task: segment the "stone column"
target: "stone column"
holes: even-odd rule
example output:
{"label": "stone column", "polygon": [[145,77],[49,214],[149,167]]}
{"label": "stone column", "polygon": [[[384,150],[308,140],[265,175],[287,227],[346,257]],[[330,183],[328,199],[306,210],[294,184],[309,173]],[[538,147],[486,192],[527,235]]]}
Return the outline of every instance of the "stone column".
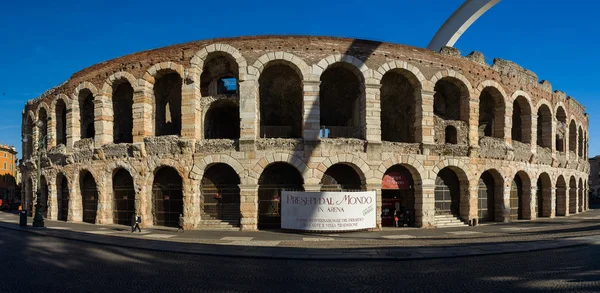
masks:
{"label": "stone column", "polygon": [[200,208],[201,196],[200,186],[201,184],[200,180],[192,179],[184,179],[183,202],[184,229],[193,229],[199,227],[201,219],[201,214],[202,212]]}
{"label": "stone column", "polygon": [[512,103],[508,103],[505,107],[504,117],[504,127],[503,129],[505,142],[511,145],[512,145],[512,121],[513,105]]}
{"label": "stone column", "polygon": [[240,81],[239,91],[240,95],[240,138],[239,143],[240,147],[240,151],[251,151],[255,148],[254,144],[257,137],[259,121],[258,108],[258,88],[257,81],[251,80],[246,80],[244,81]]}
{"label": "stone column", "polygon": [[495,208],[496,216],[497,221],[500,221],[506,223],[510,222],[511,220],[510,214],[511,210],[510,199],[512,183],[512,180],[504,180],[507,182],[503,185],[495,186],[495,189],[501,188],[499,190],[495,190],[495,196],[497,195],[502,197],[498,200],[495,200],[495,203],[500,203],[500,207]]}
{"label": "stone column", "polygon": [[68,216],[67,218],[68,222],[82,222],[83,217],[82,208],[82,201],[79,180],[79,175],[74,175],[72,180],[68,182],[69,186],[69,199]]}
{"label": "stone column", "polygon": [[[464,109],[464,105],[461,109],[461,120],[467,119],[468,124],[469,128],[469,146],[478,146],[479,144],[479,99],[477,98],[461,97],[461,101],[467,98],[468,104],[468,109]],[[465,118],[465,111],[467,116]]]}
{"label": "stone column", "polygon": [[[153,112],[153,100],[154,96],[153,89],[153,84],[150,83],[144,80],[139,80],[138,85],[134,87],[132,111],[133,119],[133,143],[139,143],[143,142],[145,137],[149,137],[153,136],[154,127]],[[144,217],[141,221],[145,222]]]}
{"label": "stone column", "polygon": [[72,151],[74,143],[81,139],[80,118],[80,111],[78,97],[76,96],[72,96],[72,100],[70,110],[67,110],[66,117],[67,115],[67,150]]}
{"label": "stone column", "polygon": [[113,131],[114,115],[112,107],[112,102],[109,97],[103,96],[96,96],[94,100],[94,126],[95,130],[94,145],[96,147],[100,147],[104,145],[109,144],[113,142]]}
{"label": "stone column", "polygon": [[580,212],[579,206],[580,202],[579,197],[580,188],[578,187],[576,187],[575,190],[575,199],[576,197],[575,204],[575,214],[579,214]]}
{"label": "stone column", "polygon": [[149,178],[141,178],[142,183],[135,183],[135,213],[140,215],[142,218],[142,222],[140,226],[144,228],[148,227],[152,227],[154,225],[153,210],[153,194],[152,190],[153,178],[151,177]]}
{"label": "stone column", "polygon": [[240,213],[241,211],[240,229],[243,231],[256,231],[258,228],[258,186],[254,184],[239,184],[240,192]]}
{"label": "stone column", "polygon": [[532,154],[536,155],[537,153],[537,117],[538,119],[537,113],[533,113],[534,110],[532,108],[532,113],[531,117],[532,121],[531,122],[532,127],[531,130],[531,150]]}
{"label": "stone column", "polygon": [[[31,212],[32,216],[35,216],[36,210],[35,206],[37,202],[37,176],[34,175],[34,177],[32,177],[32,181],[33,185],[31,187],[32,196],[31,197],[32,201],[29,204],[29,209]],[[34,172],[37,172],[35,169]]]}
{"label": "stone column", "polygon": [[424,181],[420,188],[415,188],[415,221],[417,226],[423,228],[430,228],[435,227],[435,185],[433,180],[427,180],[427,182]]}
{"label": "stone column", "polygon": [[415,116],[415,140],[420,143],[433,145],[435,143],[434,124],[434,111],[433,107],[434,103],[434,92],[422,89],[416,89],[415,92],[416,99]]}
{"label": "stone column", "polygon": [[370,142],[381,143],[381,107],[379,94],[380,90],[381,84],[365,84],[365,111],[364,115],[365,127],[366,132],[365,135],[366,140]]}
{"label": "stone column", "polygon": [[56,146],[57,144],[57,135],[56,127],[57,123],[56,120],[55,107],[52,109],[50,109],[50,113],[48,113],[47,128],[48,137],[47,138],[47,148],[50,149]]}
{"label": "stone column", "polygon": [[203,138],[203,131],[202,110],[200,104],[201,97],[200,88],[200,72],[198,68],[193,67],[186,70],[186,76],[183,81],[182,96],[182,127],[181,136],[185,138],[198,140]]}
{"label": "stone column", "polygon": [[319,99],[320,81],[306,81],[306,79],[303,83],[304,94],[303,101],[303,137],[305,141],[319,141],[320,117],[320,106]]}
{"label": "stone column", "polygon": [[48,183],[48,204],[47,211],[48,209],[47,218],[51,220],[58,220],[58,202],[57,198],[58,196],[58,192],[56,182],[56,178],[52,178]]}
{"label": "stone column", "polygon": [[544,212],[547,216],[548,214],[550,218],[555,218],[556,216],[556,189],[555,187],[551,187],[550,190],[550,207],[548,208],[545,207],[544,210],[549,209],[549,213]]}
{"label": "stone column", "polygon": [[470,182],[469,186],[462,186],[465,184],[461,181],[460,208],[460,216],[462,221],[468,223],[474,219],[478,219],[478,179]]}
{"label": "stone column", "polygon": [[569,216],[570,214],[570,206],[569,208],[570,202],[570,188],[567,181],[566,185],[564,189],[565,206],[565,210],[564,214],[565,216]]}
{"label": "stone column", "polygon": [[98,178],[96,187],[98,192],[98,204],[96,218],[96,223],[101,225],[112,224],[114,223],[113,216],[113,198],[114,196],[112,190],[112,176],[101,176]]}
{"label": "stone column", "polygon": [[528,211],[529,213],[529,220],[533,220],[537,219],[537,185],[532,183],[529,200],[529,205],[530,207]]}

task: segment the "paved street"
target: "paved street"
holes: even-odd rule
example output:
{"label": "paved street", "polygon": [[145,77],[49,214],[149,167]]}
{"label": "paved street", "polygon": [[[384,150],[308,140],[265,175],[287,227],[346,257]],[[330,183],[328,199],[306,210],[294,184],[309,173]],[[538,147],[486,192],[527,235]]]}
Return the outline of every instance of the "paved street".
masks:
{"label": "paved street", "polygon": [[158,252],[114,247],[33,235],[29,233],[1,229],[0,248],[1,292],[196,292],[200,291],[263,292],[379,292],[387,291],[424,292],[598,292],[600,288],[600,248],[591,246],[506,255],[411,261],[325,261],[261,259],[221,257]]}

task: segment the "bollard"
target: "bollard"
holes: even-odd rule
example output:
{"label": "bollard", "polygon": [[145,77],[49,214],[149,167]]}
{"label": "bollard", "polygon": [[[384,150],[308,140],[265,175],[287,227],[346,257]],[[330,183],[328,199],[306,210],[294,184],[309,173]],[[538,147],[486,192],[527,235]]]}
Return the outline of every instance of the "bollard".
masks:
{"label": "bollard", "polygon": [[23,210],[20,210],[19,213],[19,226],[26,227],[27,225],[27,211]]}

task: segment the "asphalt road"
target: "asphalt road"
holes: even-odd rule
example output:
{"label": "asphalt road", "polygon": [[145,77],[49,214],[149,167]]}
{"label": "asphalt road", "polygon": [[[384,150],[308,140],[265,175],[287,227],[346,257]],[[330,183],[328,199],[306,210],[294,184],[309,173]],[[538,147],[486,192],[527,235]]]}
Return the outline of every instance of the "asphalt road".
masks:
{"label": "asphalt road", "polygon": [[113,247],[33,235],[29,233],[0,229],[0,292],[231,292],[471,292],[600,292],[600,247],[591,246],[506,255],[413,261],[306,261],[220,257],[179,254]]}

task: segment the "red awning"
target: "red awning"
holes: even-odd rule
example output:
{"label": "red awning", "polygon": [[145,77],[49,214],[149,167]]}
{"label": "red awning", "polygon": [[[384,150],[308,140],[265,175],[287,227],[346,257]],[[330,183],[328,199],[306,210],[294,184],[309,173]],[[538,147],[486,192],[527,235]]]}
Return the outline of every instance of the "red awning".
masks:
{"label": "red awning", "polygon": [[382,182],[382,189],[409,189],[410,187],[409,181],[402,173],[396,172],[392,172],[385,175]]}

